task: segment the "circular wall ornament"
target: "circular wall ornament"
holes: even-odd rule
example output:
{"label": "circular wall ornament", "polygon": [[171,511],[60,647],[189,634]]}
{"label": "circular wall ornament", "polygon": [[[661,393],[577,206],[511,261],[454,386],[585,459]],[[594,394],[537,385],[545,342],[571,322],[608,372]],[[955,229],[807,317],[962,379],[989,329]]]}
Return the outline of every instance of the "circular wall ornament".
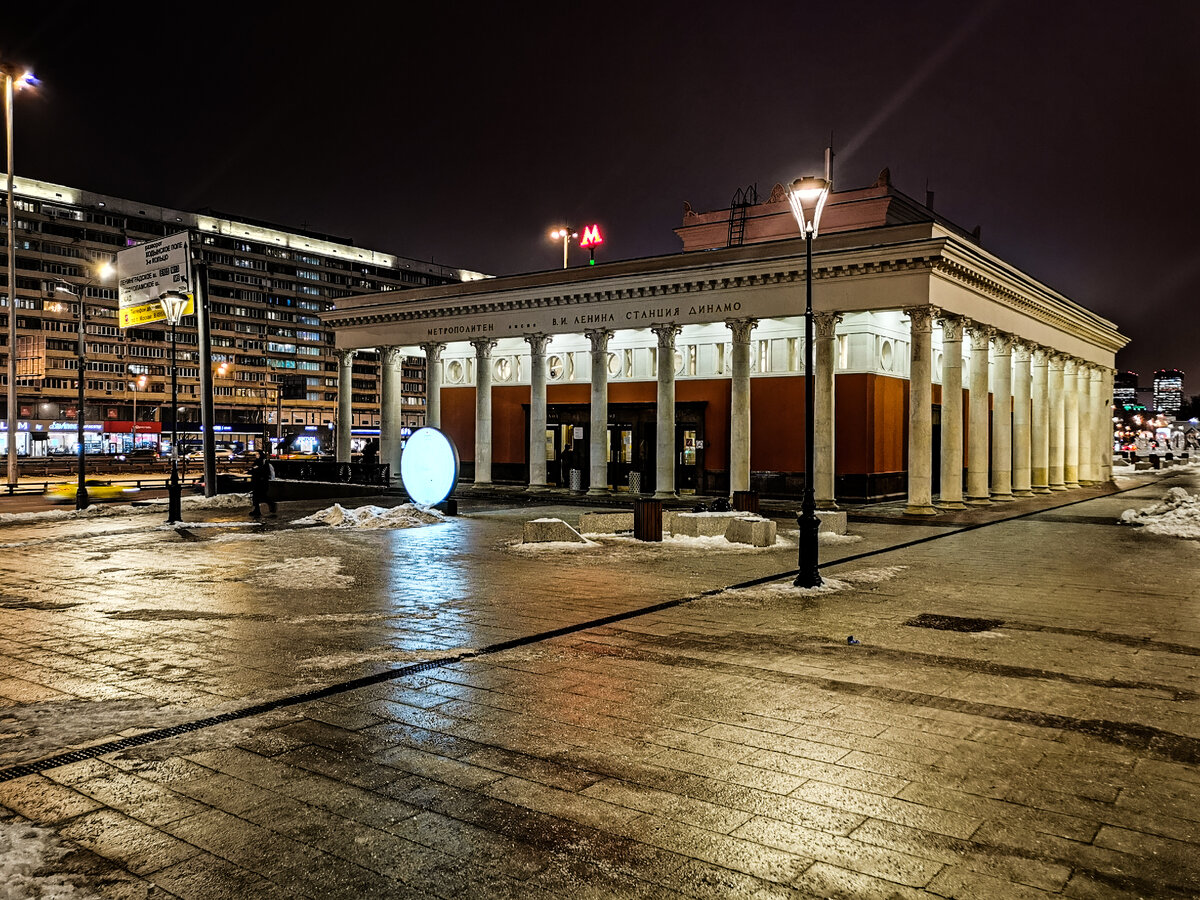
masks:
{"label": "circular wall ornament", "polygon": [[564,363],[562,357],[557,355],[552,355],[547,360],[547,369],[550,380],[560,380],[563,376],[565,369]]}
{"label": "circular wall ornament", "polygon": [[453,441],[436,427],[422,427],[413,432],[406,441],[401,459],[401,475],[403,487],[414,502],[421,506],[433,506],[443,501],[453,492],[459,473],[459,458]]}
{"label": "circular wall ornament", "polygon": [[463,379],[463,363],[459,360],[451,360],[447,365],[447,379],[452,383],[460,383]]}
{"label": "circular wall ornament", "polygon": [[494,364],[494,370],[495,376],[498,381],[506,382],[511,380],[513,372],[512,362],[509,358],[505,357],[496,360]]}
{"label": "circular wall ornament", "polygon": [[891,342],[886,340],[882,343],[880,356],[881,358],[881,366],[884,371],[891,371],[893,367],[893,348]]}

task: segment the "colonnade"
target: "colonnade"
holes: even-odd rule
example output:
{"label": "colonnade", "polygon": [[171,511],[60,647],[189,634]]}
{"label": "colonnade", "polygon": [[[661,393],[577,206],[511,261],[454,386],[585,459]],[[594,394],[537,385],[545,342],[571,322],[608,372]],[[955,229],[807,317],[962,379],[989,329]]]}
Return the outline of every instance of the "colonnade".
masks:
{"label": "colonnade", "polygon": [[[937,507],[952,509],[996,503],[1107,480],[1111,475],[1111,430],[1107,404],[1112,391],[1113,371],[963,317],[941,314],[932,307],[909,308],[911,335],[908,514],[933,514]],[[928,409],[931,395],[930,322],[936,317],[942,329],[941,491],[935,508],[928,486],[932,434]],[[963,475],[962,344],[964,330],[971,338],[968,390],[965,491]]]}
{"label": "colonnade", "polygon": [[[908,464],[907,514],[923,515],[1067,489],[1110,478],[1111,446],[1106,400],[1112,393],[1112,371],[929,305],[905,309],[910,325]],[[815,314],[815,445],[814,494],[818,509],[835,509],[835,344],[839,313]],[[750,342],[757,318],[726,319],[732,337],[729,482],[730,492],[750,490]],[[651,325],[657,341],[657,390],[656,497],[675,497],[675,343],[682,327],[671,322]],[[608,328],[585,331],[590,345],[590,495],[607,494],[608,346],[614,332]],[[530,353],[530,491],[547,489],[547,468],[542,447],[547,423],[547,354],[549,334],[524,334]],[[381,346],[381,462],[390,463],[397,479],[400,461],[402,349]],[[487,338],[470,341],[475,352],[475,483],[491,483],[491,353],[497,341]],[[932,490],[932,334],[935,323],[942,331],[940,490],[935,502]],[[338,462],[350,461],[352,350],[339,351],[339,393],[336,449]],[[440,427],[441,356],[445,343],[430,342],[419,345],[427,360],[427,423]],[[967,432],[963,428],[964,334],[972,346],[967,373]]]}

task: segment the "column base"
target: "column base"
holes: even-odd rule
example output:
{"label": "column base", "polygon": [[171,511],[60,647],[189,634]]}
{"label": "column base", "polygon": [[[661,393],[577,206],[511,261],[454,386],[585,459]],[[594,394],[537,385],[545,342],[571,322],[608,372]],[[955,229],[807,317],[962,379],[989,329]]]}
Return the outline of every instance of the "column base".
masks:
{"label": "column base", "polygon": [[936,515],[938,511],[931,505],[908,505],[904,511],[904,515],[923,516],[929,516]]}
{"label": "column base", "polygon": [[[492,486],[493,483],[490,480],[486,481],[473,481],[474,486],[481,487],[479,486],[485,487]],[[399,481],[398,477],[393,480]]]}
{"label": "column base", "polygon": [[1038,495],[1042,495],[1052,493],[1049,487],[1045,485],[1039,485],[1035,486],[1031,489],[1033,494]]}
{"label": "column base", "polygon": [[1059,483],[1061,484],[1052,484],[1048,487],[1050,492],[1059,492],[1067,490],[1067,485]]}
{"label": "column base", "polygon": [[652,499],[678,499],[678,493],[674,491],[657,491],[652,495]]}
{"label": "column base", "polygon": [[1019,498],[1026,498],[1034,496],[1034,490],[1021,489],[1019,490],[1014,490],[1013,496]]}
{"label": "column base", "polygon": [[834,500],[824,500],[816,499],[816,508],[818,512],[824,510],[829,511],[836,511],[840,509]]}
{"label": "column base", "polygon": [[591,488],[586,492],[585,496],[605,496],[603,497],[611,496],[612,492],[606,487],[604,488]]}
{"label": "column base", "polygon": [[945,510],[961,510],[966,508],[966,504],[960,500],[939,500],[934,504],[937,508]]}
{"label": "column base", "polygon": [[526,490],[531,493],[537,493],[546,492],[552,490],[552,486],[547,484],[534,484],[530,483]]}
{"label": "column base", "polygon": [[1011,502],[1015,499],[1012,493],[1005,493],[995,492],[991,494],[990,499],[994,502],[998,502],[1002,503],[1007,502]]}
{"label": "column base", "polygon": [[984,506],[991,505],[991,501],[990,497],[966,497],[963,502],[968,506]]}
{"label": "column base", "polygon": [[1065,483],[1065,490],[1072,490],[1080,488],[1081,485],[1076,481],[1070,481]]}

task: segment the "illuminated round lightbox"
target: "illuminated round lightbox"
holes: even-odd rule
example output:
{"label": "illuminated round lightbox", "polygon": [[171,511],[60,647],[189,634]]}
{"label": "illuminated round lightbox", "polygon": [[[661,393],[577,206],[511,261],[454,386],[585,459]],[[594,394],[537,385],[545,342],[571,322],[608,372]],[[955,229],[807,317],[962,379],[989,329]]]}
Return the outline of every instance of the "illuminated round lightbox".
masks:
{"label": "illuminated round lightbox", "polygon": [[433,506],[445,500],[453,491],[456,485],[459,472],[459,457],[453,441],[436,427],[422,427],[413,432],[405,443],[401,459],[401,477],[403,486],[412,500],[422,506]]}

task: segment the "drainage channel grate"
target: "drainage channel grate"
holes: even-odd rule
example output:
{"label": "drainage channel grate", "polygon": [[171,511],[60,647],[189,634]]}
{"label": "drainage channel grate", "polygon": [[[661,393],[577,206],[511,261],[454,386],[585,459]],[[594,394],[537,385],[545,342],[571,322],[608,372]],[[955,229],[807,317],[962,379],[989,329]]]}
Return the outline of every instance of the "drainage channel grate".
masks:
{"label": "drainage channel grate", "polygon": [[903,623],[908,626],[966,633],[988,631],[1003,625],[1003,620],[971,618],[930,614],[921,614]]}

